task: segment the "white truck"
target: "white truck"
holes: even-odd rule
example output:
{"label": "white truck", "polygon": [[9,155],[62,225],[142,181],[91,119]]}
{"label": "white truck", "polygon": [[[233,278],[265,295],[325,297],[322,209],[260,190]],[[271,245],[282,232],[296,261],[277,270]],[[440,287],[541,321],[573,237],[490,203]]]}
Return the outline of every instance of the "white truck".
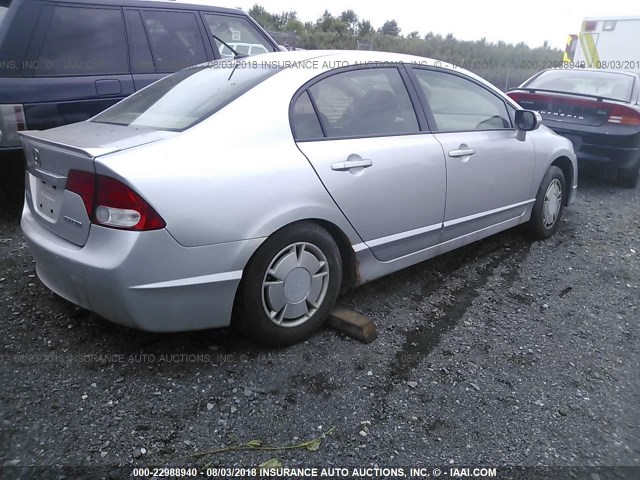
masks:
{"label": "white truck", "polygon": [[569,35],[563,59],[566,63],[572,63],[581,67],[615,70],[624,70],[640,72],[640,16],[627,16],[625,17],[594,17],[584,18],[579,35]]}

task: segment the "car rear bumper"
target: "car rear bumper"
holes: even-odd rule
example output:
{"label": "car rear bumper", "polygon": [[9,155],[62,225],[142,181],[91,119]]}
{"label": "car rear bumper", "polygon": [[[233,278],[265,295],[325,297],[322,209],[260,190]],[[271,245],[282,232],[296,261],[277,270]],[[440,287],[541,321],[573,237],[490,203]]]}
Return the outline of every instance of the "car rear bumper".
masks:
{"label": "car rear bumper", "polygon": [[564,136],[572,141],[579,165],[586,165],[608,167],[618,169],[630,169],[640,160],[640,128],[636,127],[620,126],[583,127],[579,129],[568,127],[566,123],[559,125],[555,123],[547,125],[558,134]]}
{"label": "car rear bumper", "polygon": [[92,311],[113,322],[146,331],[161,332],[181,331],[223,327],[230,325],[233,304],[244,266],[263,239],[256,239],[199,247],[182,247],[165,229],[145,232],[129,232],[92,225],[88,240],[84,247],[79,247],[57,236],[38,223],[25,204],[21,225],[36,264],[36,272],[43,283],[54,292],[69,301]]}
{"label": "car rear bumper", "polygon": [[580,165],[606,166],[618,169],[628,169],[634,166],[640,159],[640,148],[609,147],[609,146],[591,144],[583,142],[581,148],[576,154],[578,161]]}

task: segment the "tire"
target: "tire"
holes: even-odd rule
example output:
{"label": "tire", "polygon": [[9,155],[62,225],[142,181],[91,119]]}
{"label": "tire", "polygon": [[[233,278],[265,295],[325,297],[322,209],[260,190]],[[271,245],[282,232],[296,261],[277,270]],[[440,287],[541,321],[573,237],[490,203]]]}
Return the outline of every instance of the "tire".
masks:
{"label": "tire", "polygon": [[543,240],[551,237],[559,225],[563,210],[565,200],[567,196],[564,175],[561,169],[555,166],[551,166],[545,174],[539,187],[534,205],[528,225],[528,232],[533,239]]}
{"label": "tire", "polygon": [[617,180],[618,185],[628,188],[635,188],[637,185],[640,172],[640,161],[638,161],[636,165],[630,169],[622,169],[618,171],[618,175]]}
{"label": "tire", "polygon": [[263,243],[245,268],[234,308],[234,326],[242,333],[259,343],[270,346],[285,346],[297,343],[307,338],[322,326],[335,304],[340,290],[342,275],[342,263],[338,246],[327,231],[315,223],[304,222],[277,231]]}

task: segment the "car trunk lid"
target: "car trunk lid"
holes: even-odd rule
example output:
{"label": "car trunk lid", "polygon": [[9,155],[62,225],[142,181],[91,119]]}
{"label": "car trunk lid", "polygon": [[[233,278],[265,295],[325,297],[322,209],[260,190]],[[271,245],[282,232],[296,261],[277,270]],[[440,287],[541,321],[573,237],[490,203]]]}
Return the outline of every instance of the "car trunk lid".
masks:
{"label": "car trunk lid", "polygon": [[81,122],[44,131],[28,131],[21,133],[23,148],[26,159],[26,201],[32,213],[39,223],[57,235],[78,246],[82,246],[86,243],[91,226],[90,215],[81,196],[66,189],[69,172],[73,170],[95,173],[94,158],[166,138],[176,133],[140,127],[130,127],[89,122]]}
{"label": "car trunk lid", "polygon": [[542,116],[543,120],[548,120],[565,123],[589,126],[601,126],[608,120],[610,112],[614,104],[602,101],[602,99],[570,94],[529,92],[521,91],[511,91],[508,95],[526,109],[539,111]]}

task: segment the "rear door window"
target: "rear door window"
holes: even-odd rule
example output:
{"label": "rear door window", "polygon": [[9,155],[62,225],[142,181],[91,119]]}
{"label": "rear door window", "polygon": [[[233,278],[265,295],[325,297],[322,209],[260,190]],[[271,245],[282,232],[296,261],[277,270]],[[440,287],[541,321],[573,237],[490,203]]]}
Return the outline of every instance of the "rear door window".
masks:
{"label": "rear door window", "polygon": [[368,136],[397,135],[415,133],[419,131],[417,119],[408,93],[399,72],[396,68],[368,68],[360,70],[352,70],[327,77],[310,87],[309,91],[316,104],[325,135],[330,138]]}
{"label": "rear door window", "polygon": [[125,17],[129,47],[132,73],[155,73],[155,67],[147,36],[145,32],[139,10],[125,10]]}
{"label": "rear door window", "polygon": [[297,141],[302,141],[314,139],[319,139],[323,137],[323,133],[319,121],[309,97],[308,92],[304,91],[298,98],[293,106],[291,113],[291,124],[293,128],[294,134]]}
{"label": "rear door window", "polygon": [[223,58],[230,58],[234,55],[226,46],[214,37],[218,37],[239,53],[250,55],[267,52],[275,51],[274,47],[267,40],[246,18],[228,15],[221,15],[208,13],[204,13],[203,16],[208,29],[212,37],[212,42],[216,47],[218,51]]}
{"label": "rear door window", "polygon": [[156,72],[172,72],[207,61],[204,45],[195,14],[190,12],[158,11],[142,10],[142,17],[149,41]]}
{"label": "rear door window", "polygon": [[38,67],[35,71],[35,76],[66,76],[116,74],[129,73],[128,60],[125,33],[121,10],[120,9],[56,6],[53,11],[38,59]]}

